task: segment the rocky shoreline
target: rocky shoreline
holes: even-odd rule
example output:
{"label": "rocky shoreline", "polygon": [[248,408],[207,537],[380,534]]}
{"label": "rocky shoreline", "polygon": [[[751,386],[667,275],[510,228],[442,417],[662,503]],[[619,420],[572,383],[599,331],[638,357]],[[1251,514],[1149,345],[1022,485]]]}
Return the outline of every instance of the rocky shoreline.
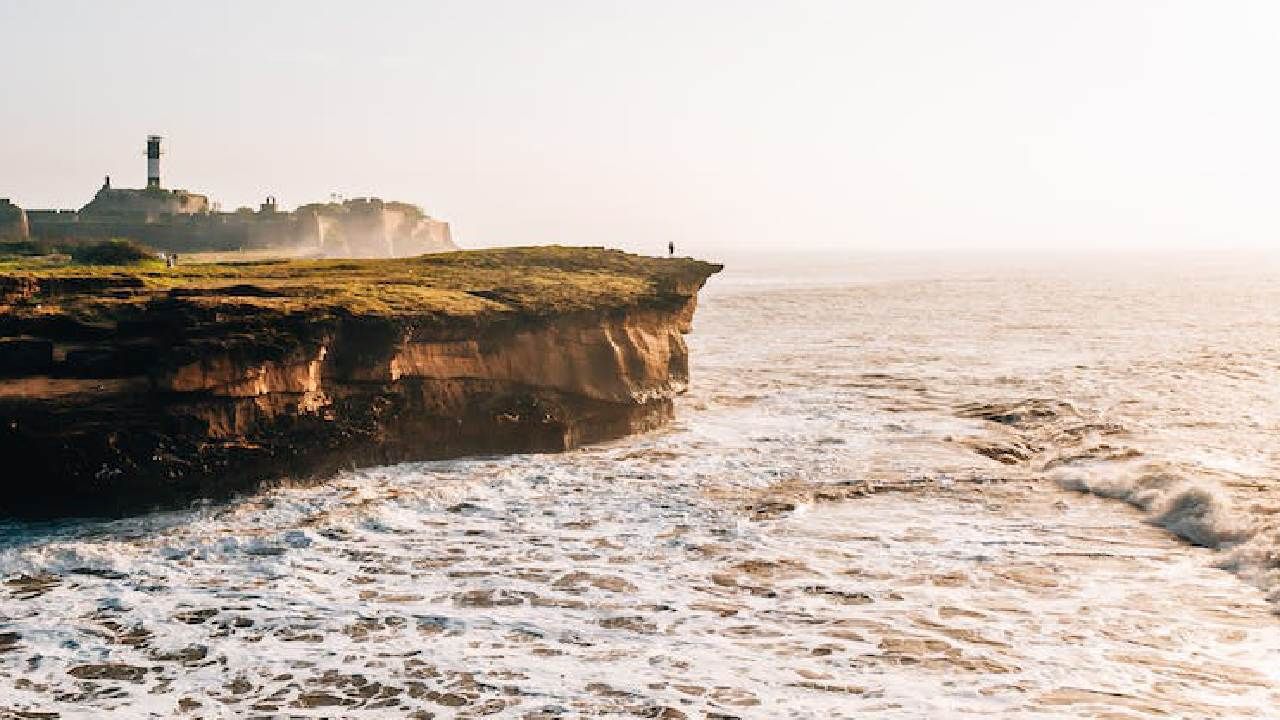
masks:
{"label": "rocky shoreline", "polygon": [[8,467],[0,514],[22,516],[113,515],[233,493],[283,481],[307,481],[350,467],[488,453],[555,451],[658,426],[672,416],[671,398],[688,382],[688,356],[682,335],[690,330],[698,290],[721,266],[690,260],[661,260],[590,248],[528,248],[443,254],[395,261],[287,262],[193,266],[178,271],[103,269],[0,272],[0,451]]}

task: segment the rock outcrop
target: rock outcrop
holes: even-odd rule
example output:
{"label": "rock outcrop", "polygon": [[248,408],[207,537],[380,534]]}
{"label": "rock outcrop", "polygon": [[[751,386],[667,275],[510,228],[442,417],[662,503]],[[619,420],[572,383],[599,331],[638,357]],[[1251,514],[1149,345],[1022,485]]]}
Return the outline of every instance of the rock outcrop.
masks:
{"label": "rock outcrop", "polygon": [[443,254],[395,262],[291,263],[184,269],[182,277],[143,273],[0,276],[0,389],[0,450],[7,467],[0,493],[0,513],[30,515],[116,513],[231,493],[282,480],[313,479],[345,467],[493,452],[554,451],[657,426],[672,416],[672,398],[689,381],[686,344],[699,288],[719,266],[688,260],[655,260],[597,249],[527,249]]}

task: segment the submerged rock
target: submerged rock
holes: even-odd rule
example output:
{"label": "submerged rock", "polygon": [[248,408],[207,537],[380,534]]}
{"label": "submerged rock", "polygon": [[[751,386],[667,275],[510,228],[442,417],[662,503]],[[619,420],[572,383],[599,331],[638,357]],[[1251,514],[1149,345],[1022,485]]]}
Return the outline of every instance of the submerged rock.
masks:
{"label": "submerged rock", "polygon": [[135,683],[142,683],[148,671],[147,668],[123,664],[89,664],[72,667],[67,673],[78,679],[85,680],[110,680],[125,681]]}

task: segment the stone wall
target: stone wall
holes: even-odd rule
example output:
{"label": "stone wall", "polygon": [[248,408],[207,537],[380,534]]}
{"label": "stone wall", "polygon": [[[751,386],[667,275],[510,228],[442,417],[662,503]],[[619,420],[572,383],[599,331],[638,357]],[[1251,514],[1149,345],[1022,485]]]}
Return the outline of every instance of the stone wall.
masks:
{"label": "stone wall", "polygon": [[5,198],[0,198],[0,240],[19,241],[28,239],[29,235],[28,217],[24,211]]}
{"label": "stone wall", "polygon": [[[341,203],[306,205],[294,212],[172,213],[131,211],[112,214],[92,202],[83,210],[34,210],[25,212],[12,206],[23,219],[22,233],[47,241],[91,241],[119,238],[131,238],[163,252],[229,251],[274,248],[310,251],[330,257],[372,258],[409,256],[455,249],[448,223],[429,217],[413,205],[370,199],[362,199]],[[98,195],[112,194],[145,192],[104,189]],[[8,227],[0,214],[0,239]],[[9,232],[16,235],[19,231],[15,223]]]}
{"label": "stone wall", "polygon": [[183,190],[146,189],[124,189],[112,188],[104,185],[95,196],[80,212],[83,217],[115,218],[133,216],[153,221],[171,215],[194,215],[207,213],[211,210],[208,197]]}

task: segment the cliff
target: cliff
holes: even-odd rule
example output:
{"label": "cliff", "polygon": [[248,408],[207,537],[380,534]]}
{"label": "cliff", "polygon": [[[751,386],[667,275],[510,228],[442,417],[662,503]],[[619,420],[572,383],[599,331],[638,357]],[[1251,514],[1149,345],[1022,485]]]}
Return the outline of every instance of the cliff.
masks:
{"label": "cliff", "polygon": [[459,249],[453,242],[448,223],[428,216],[419,207],[403,202],[389,202],[374,198],[357,198],[338,203],[303,205],[294,214],[301,218],[312,218],[316,226],[316,246],[326,257],[360,257],[364,258],[399,257]]}
{"label": "cliff", "polygon": [[135,270],[82,268],[0,273],[0,450],[8,469],[0,493],[0,513],[25,515],[110,514],[235,492],[275,481],[319,477],[345,467],[478,453],[557,450],[656,426],[671,417],[671,399],[687,382],[687,351],[682,335],[689,332],[698,289],[720,266],[691,260],[660,260],[600,249],[527,248],[449,253],[402,260],[265,262]]}

